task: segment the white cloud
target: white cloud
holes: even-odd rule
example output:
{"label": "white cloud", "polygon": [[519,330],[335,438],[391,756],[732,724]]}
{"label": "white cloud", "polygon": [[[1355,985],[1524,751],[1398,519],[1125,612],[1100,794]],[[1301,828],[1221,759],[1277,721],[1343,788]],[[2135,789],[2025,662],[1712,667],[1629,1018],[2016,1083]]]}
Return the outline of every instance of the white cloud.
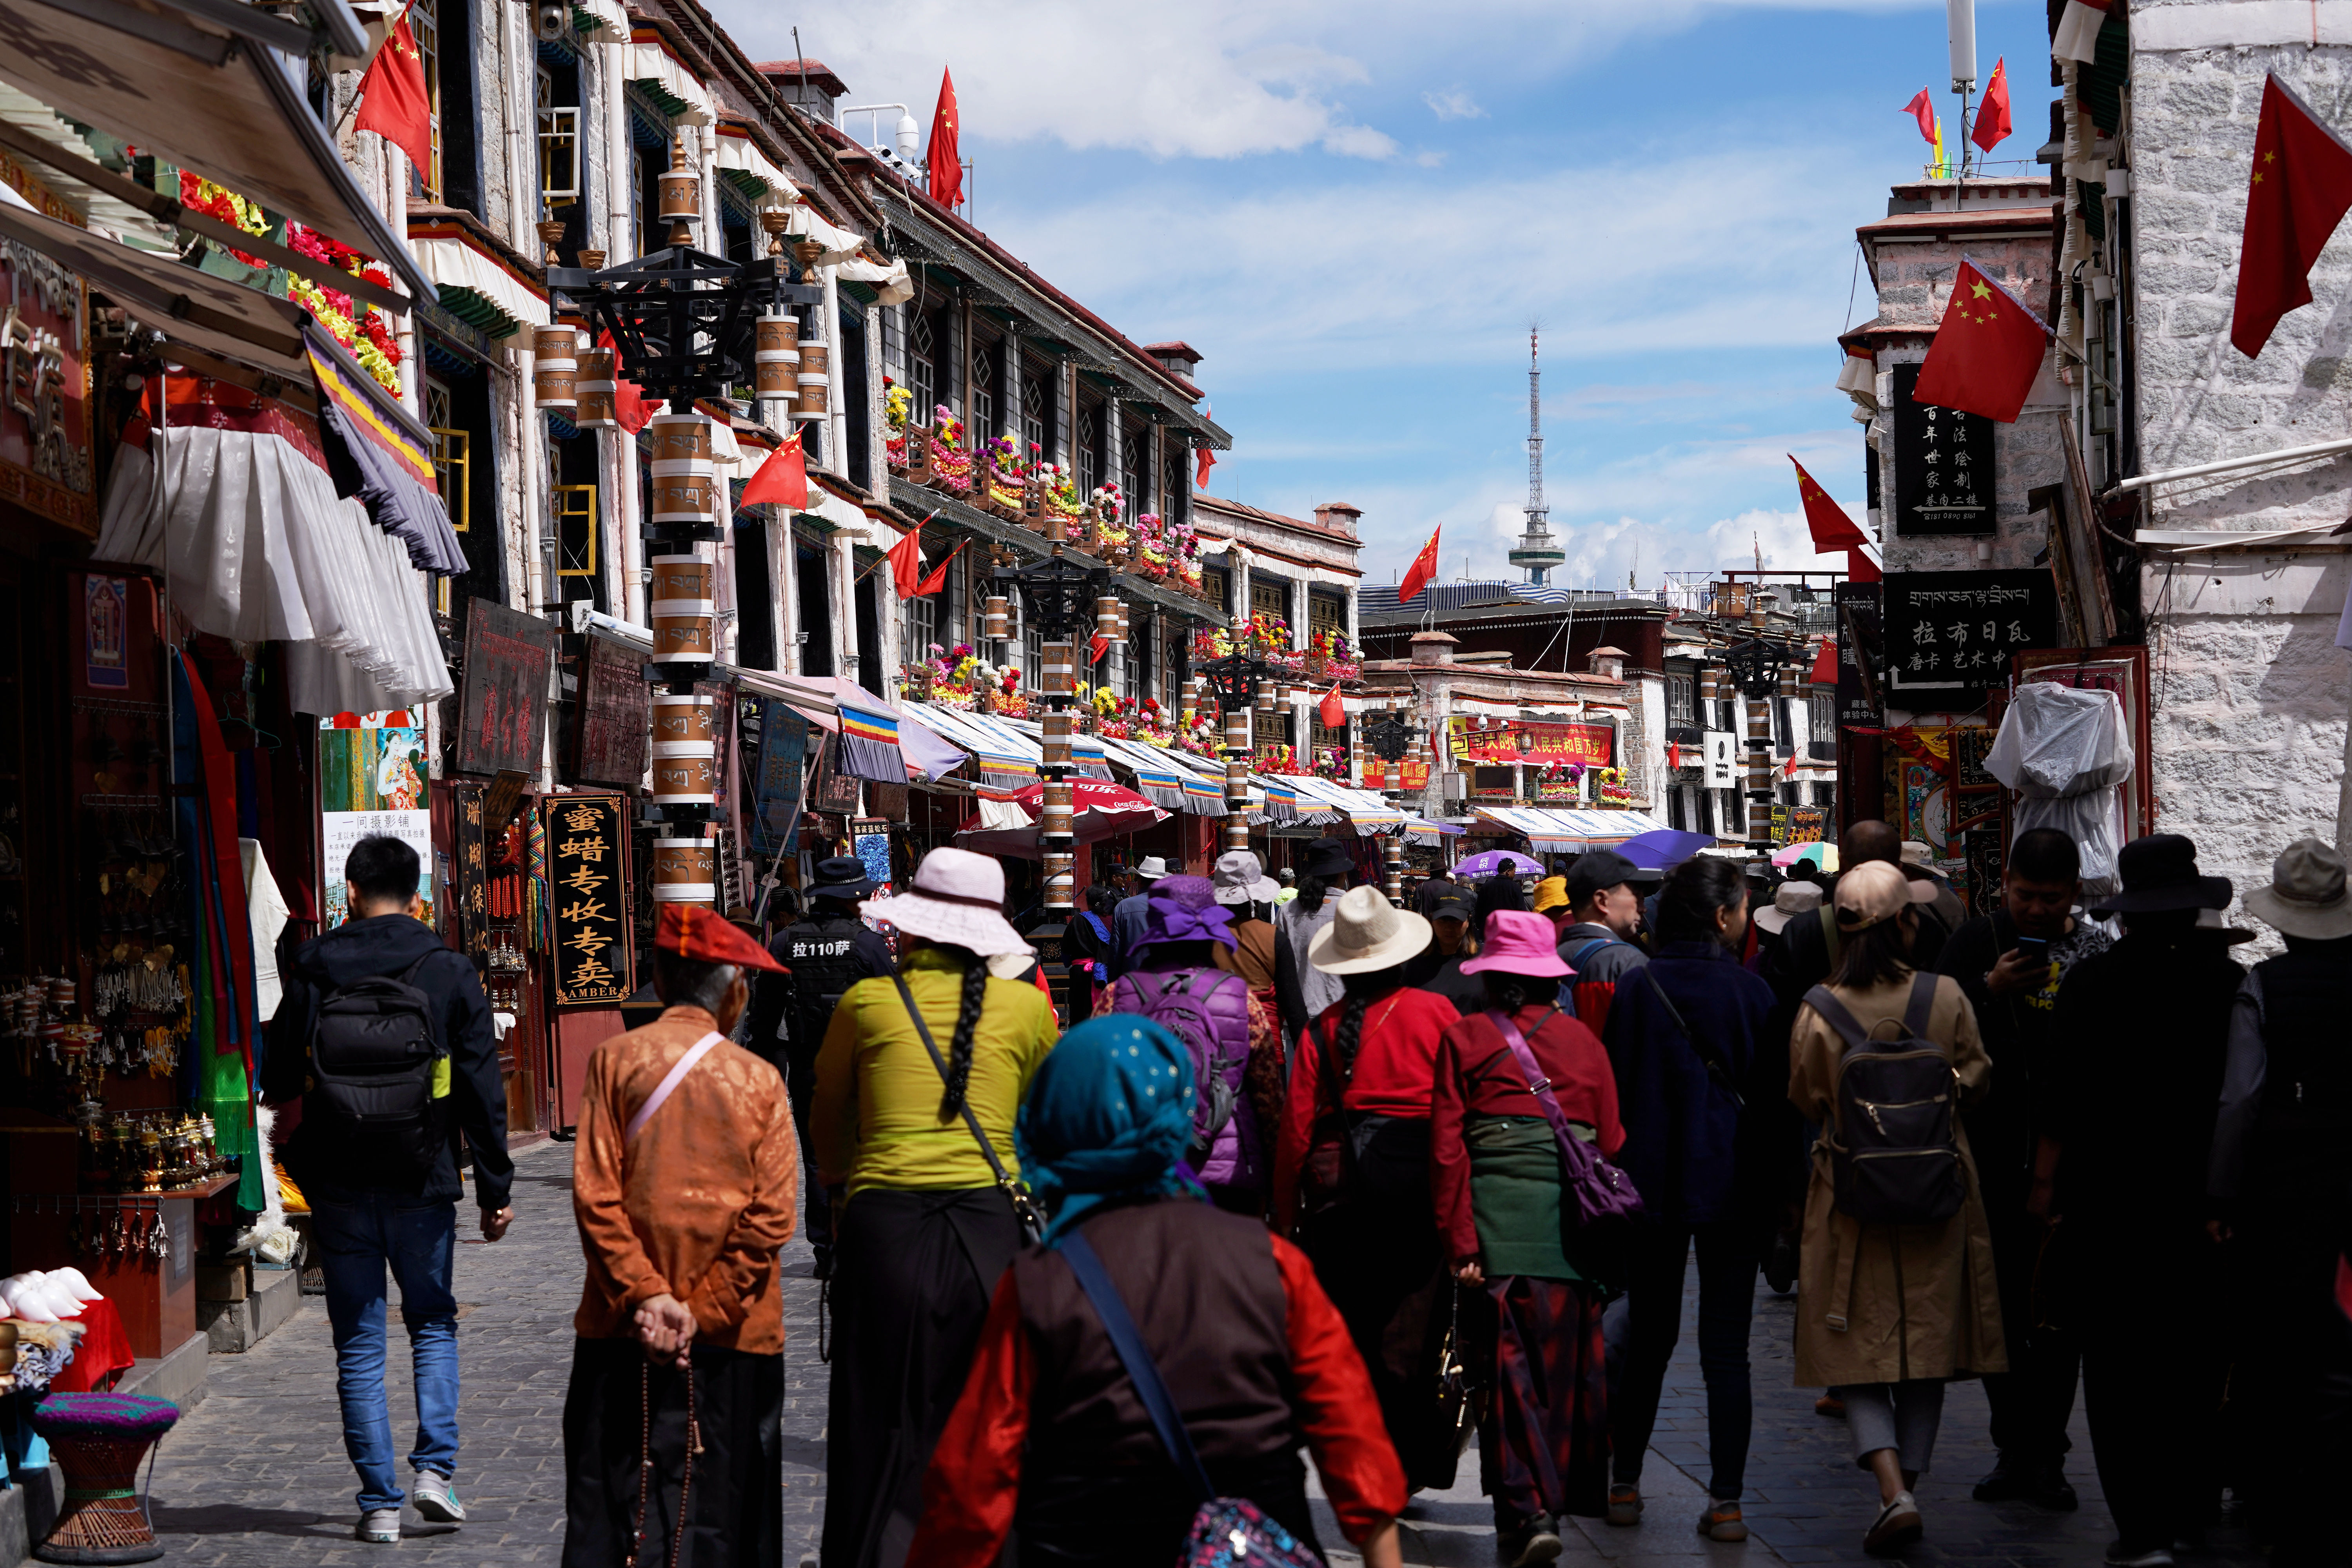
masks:
{"label": "white cloud", "polygon": [[1487,118],[1487,112],[1466,89],[1456,88],[1443,92],[1429,90],[1423,93],[1422,98],[1440,121]]}

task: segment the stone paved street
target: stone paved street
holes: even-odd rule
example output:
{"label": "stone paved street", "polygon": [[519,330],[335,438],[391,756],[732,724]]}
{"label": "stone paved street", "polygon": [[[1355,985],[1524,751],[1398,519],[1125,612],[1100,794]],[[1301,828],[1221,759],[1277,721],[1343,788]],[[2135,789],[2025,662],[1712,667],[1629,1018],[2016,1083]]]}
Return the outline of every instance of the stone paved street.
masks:
{"label": "stone paved street", "polygon": [[[580,1264],[569,1211],[569,1145],[543,1144],[518,1156],[515,1230],[499,1246],[461,1245],[457,1267],[465,1386],[459,1489],[472,1518],[462,1530],[432,1533],[410,1513],[400,1562],[457,1565],[553,1563],[560,1554],[562,1529],[561,1415]],[[342,1453],[325,1313],[317,1300],[249,1354],[211,1358],[208,1397],[162,1446],[153,1480],[157,1522],[173,1563],[232,1568],[289,1568],[381,1560],[388,1551],[352,1541],[354,1479]],[[1843,1424],[1813,1414],[1813,1392],[1790,1388],[1787,1349],[1793,1303],[1760,1289],[1754,1353],[1757,1415],[1746,1512],[1753,1535],[1744,1546],[1702,1542],[1692,1530],[1706,1473],[1704,1391],[1689,1334],[1696,1302],[1686,1305],[1685,1343],[1674,1367],[1643,1484],[1650,1513],[1633,1531],[1579,1521],[1566,1561],[1643,1568],[1697,1563],[1858,1563],[1872,1487],[1851,1465]],[[1967,1491],[1990,1464],[1981,1390],[1971,1383],[1951,1390],[1936,1467],[1920,1489],[1929,1533],[1911,1562],[2075,1568],[2098,1563],[2110,1532],[2078,1410],[2072,1476],[2084,1496],[2080,1513],[2055,1516],[2024,1504],[1978,1505]],[[788,1385],[784,1438],[787,1568],[815,1550],[822,1513],[825,1384],[816,1345],[816,1291],[805,1247],[787,1251]],[[1489,1507],[1477,1491],[1475,1453],[1465,1457],[1455,1489],[1420,1500],[1409,1523],[1408,1563],[1482,1568],[1494,1563]],[[2221,1531],[2213,1552],[2183,1556],[2183,1568],[2228,1568],[2258,1561],[2247,1542]],[[404,1377],[391,1390],[395,1436],[404,1441],[415,1416]],[[1326,1510],[1319,1512],[1324,1541],[1342,1540]]]}

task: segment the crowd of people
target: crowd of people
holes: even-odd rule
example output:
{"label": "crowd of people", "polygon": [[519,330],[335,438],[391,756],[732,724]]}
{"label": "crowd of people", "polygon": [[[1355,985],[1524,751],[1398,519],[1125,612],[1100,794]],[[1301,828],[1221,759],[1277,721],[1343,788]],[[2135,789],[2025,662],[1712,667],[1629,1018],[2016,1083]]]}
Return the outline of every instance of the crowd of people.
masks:
{"label": "crowd of people", "polygon": [[[1866,1551],[1899,1553],[1927,1531],[1916,1488],[1932,1462],[1949,1382],[1983,1379],[1998,1461],[1973,1495],[2073,1510],[2068,1434],[2079,1381],[2119,1568],[2165,1568],[2231,1500],[2286,1568],[2342,1557],[2326,1500],[2344,1460],[2352,1279],[2344,1224],[2352,1163],[2352,896],[2336,850],[2299,839],[2242,902],[2284,945],[2250,972],[2232,957],[2231,889],[2171,834],[2126,845],[2113,882],[2086,897],[2077,846],[2053,829],[2021,832],[1972,917],[1917,847],[1871,821],[1848,826],[1834,876],[1779,880],[1708,853],[1659,869],[1594,849],[1538,879],[1428,878],[1401,907],[1359,878],[1346,844],[1315,840],[1285,881],[1239,850],[1195,878],[1147,859],[1069,922],[1066,1030],[987,857],[935,849],[902,889],[879,898],[856,861],[824,862],[805,918],[767,945],[706,910],[665,905],[656,944],[661,1019],[601,1045],[590,1059],[573,1176],[587,1272],[566,1418],[568,1563],[773,1563],[782,1373],[777,1251],[804,1211],[832,1323],[824,1562],[830,1568],[1048,1563],[1171,1563],[1203,1530],[1277,1564],[1320,1562],[1300,1451],[1365,1563],[1401,1563],[1398,1523],[1414,1492],[1451,1488],[1474,1435],[1504,1563],[1551,1562],[1571,1515],[1642,1527],[1643,1468],[1694,1266],[1710,1466],[1698,1533],[1742,1541],[1758,1279],[1795,1292],[1794,1367],[1877,1490],[1858,1513]],[[450,1206],[428,1172],[415,1198],[341,1191],[322,1170],[321,1248],[375,1287],[330,1289],[365,1540],[396,1539],[399,1502],[382,1414],[383,1265],[418,1267],[383,1215]],[[303,1007],[368,963],[400,963],[415,864],[373,849],[353,855],[355,920],[297,967]],[[436,1398],[414,1467],[431,1517],[456,1519],[454,1369],[430,1310],[409,1319]],[[502,1131],[460,1055],[458,1117],[476,1150],[486,1237],[504,1228]],[[454,973],[446,1026],[476,1028]]]}

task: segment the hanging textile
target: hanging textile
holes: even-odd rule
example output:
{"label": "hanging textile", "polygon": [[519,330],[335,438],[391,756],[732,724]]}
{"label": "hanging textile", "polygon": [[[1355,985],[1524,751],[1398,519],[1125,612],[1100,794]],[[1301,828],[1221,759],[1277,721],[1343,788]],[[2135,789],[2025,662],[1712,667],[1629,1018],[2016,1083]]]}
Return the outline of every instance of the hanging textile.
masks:
{"label": "hanging textile", "polygon": [[909,780],[899,747],[898,721],[889,712],[865,710],[845,700],[839,701],[840,734],[845,773],[877,782],[904,784]]}

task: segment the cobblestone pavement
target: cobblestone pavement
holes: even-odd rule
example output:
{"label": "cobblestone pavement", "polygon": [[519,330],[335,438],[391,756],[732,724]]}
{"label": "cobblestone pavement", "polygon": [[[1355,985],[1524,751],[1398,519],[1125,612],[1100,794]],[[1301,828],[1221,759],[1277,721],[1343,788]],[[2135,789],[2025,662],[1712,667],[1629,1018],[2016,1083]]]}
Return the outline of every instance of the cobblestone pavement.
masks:
{"label": "cobblestone pavement", "polygon": [[[542,1144],[518,1156],[515,1229],[498,1246],[461,1245],[457,1268],[464,1387],[459,1489],[471,1518],[460,1531],[427,1526],[410,1512],[397,1561],[411,1564],[553,1563],[560,1555],[562,1528],[561,1416],[581,1267],[569,1206],[569,1145]],[[382,1560],[394,1550],[353,1542],[355,1480],[342,1451],[325,1311],[317,1300],[248,1354],[211,1358],[207,1397],[161,1447],[153,1479],[156,1521],[173,1563],[231,1568],[294,1568]],[[1792,1302],[1759,1288],[1753,1352],[1756,1415],[1746,1510],[1752,1539],[1740,1546],[1705,1542],[1692,1530],[1706,1477],[1705,1396],[1690,1332],[1697,1309],[1691,1300],[1643,1485],[1650,1508],[1642,1527],[1612,1531],[1596,1521],[1577,1521],[1564,1561],[1633,1568],[1688,1568],[1692,1565],[1866,1563],[1858,1543],[1875,1494],[1852,1463],[1844,1424],[1813,1414],[1814,1392],[1789,1385]],[[2070,1472],[2084,1499],[2079,1513],[2053,1514],[2026,1504],[1979,1505],[1968,1491],[1991,1463],[1981,1389],[1970,1383],[1950,1389],[1935,1466],[1919,1489],[1928,1532],[1910,1562],[2072,1568],[2099,1563],[2111,1531],[2078,1410]],[[783,1444],[786,1568],[814,1553],[822,1519],[825,1382],[816,1346],[816,1287],[804,1245],[785,1253],[788,1351]],[[1475,1453],[1465,1456],[1454,1489],[1421,1497],[1408,1520],[1407,1563],[1478,1568],[1495,1563],[1490,1508],[1477,1489]],[[2241,1536],[2218,1530],[2212,1551],[2183,1555],[2183,1568],[2249,1568],[2259,1557]],[[394,1375],[390,1399],[396,1437],[414,1426],[406,1378]],[[1318,1528],[1336,1565],[1356,1562],[1318,1498]]]}

